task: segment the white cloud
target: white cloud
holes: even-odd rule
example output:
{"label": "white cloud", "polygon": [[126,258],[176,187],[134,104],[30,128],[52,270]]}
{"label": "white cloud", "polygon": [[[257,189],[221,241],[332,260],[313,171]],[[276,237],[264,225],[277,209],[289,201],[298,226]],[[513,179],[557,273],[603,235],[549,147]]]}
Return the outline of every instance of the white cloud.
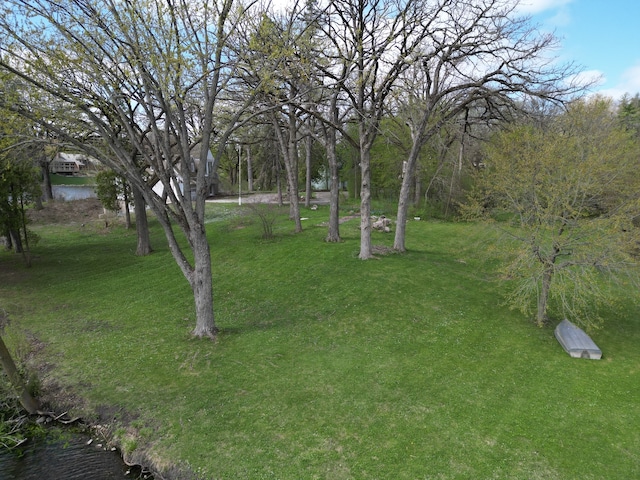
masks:
{"label": "white cloud", "polygon": [[625,94],[634,95],[640,93],[640,62],[624,71],[620,77],[619,82],[613,86],[608,88],[604,88],[598,91],[597,93],[617,99],[621,98]]}
{"label": "white cloud", "polygon": [[572,83],[576,84],[587,85],[593,85],[592,90],[601,87],[606,81],[606,79],[603,72],[598,70],[586,70],[574,75],[571,79]]}
{"label": "white cloud", "polygon": [[517,8],[519,12],[526,14],[537,14],[547,10],[555,10],[560,8],[570,3],[573,0],[521,0]]}

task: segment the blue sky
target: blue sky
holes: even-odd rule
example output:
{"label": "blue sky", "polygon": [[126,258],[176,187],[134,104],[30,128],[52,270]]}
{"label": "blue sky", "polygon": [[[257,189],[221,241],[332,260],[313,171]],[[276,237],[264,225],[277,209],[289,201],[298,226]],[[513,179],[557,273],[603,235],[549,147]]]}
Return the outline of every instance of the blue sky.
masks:
{"label": "blue sky", "polygon": [[561,39],[562,47],[557,53],[561,61],[575,61],[588,76],[602,75],[602,82],[593,90],[617,99],[625,93],[633,95],[640,93],[640,0],[521,0],[521,12],[533,15],[533,20],[545,30],[552,31]]}
{"label": "blue sky", "polygon": [[[640,0],[520,0],[519,13],[532,16],[533,23],[538,25],[542,30],[554,32],[563,45],[557,53],[560,62],[574,62],[588,79],[601,78],[599,84],[592,90],[617,99],[626,93],[633,95],[640,93]],[[269,0],[277,8],[290,6],[295,0]]]}

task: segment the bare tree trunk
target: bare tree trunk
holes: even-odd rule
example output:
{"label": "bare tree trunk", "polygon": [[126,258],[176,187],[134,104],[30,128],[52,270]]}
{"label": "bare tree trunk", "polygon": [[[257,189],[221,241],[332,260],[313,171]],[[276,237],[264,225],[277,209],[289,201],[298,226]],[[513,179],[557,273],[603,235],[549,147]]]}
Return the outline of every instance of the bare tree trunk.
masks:
{"label": "bare tree trunk", "polygon": [[396,225],[393,249],[399,252],[405,252],[406,250],[405,244],[406,232],[406,226],[408,207],[408,200],[410,187],[408,182],[403,179],[400,192],[397,212]]}
{"label": "bare tree trunk", "polygon": [[548,303],[549,295],[553,274],[553,265],[549,265],[545,267],[543,274],[541,289],[539,294],[537,304],[536,325],[540,327],[544,326],[548,321],[547,312],[546,314]]}
{"label": "bare tree trunk", "polygon": [[285,157],[285,163],[289,185],[290,201],[290,217],[295,221],[295,233],[302,232],[302,227],[299,204],[298,179],[298,160],[297,137],[297,119],[294,107],[290,107],[288,118],[289,122],[288,155],[288,159]]}
{"label": "bare tree trunk", "polygon": [[281,171],[281,166],[278,153],[278,147],[277,142],[274,146],[274,150],[275,152],[274,157],[276,177],[277,194],[278,202],[278,206],[281,207],[284,205],[283,198],[282,180]]}
{"label": "bare tree trunk", "polygon": [[330,173],[330,209],[328,233],[326,239],[327,242],[341,242],[339,231],[339,192],[340,188],[339,179],[339,173],[336,150],[336,133],[334,128],[330,126],[327,135],[326,150]]}
{"label": "bare tree trunk", "polygon": [[361,175],[360,177],[359,174],[360,170],[358,162],[354,162],[353,169],[352,167],[353,173],[353,180],[354,178],[353,184],[354,186],[353,199],[356,199],[360,197],[360,189],[359,191]]}
{"label": "bare tree trunk", "polygon": [[415,136],[409,156],[407,160],[405,171],[402,180],[401,188],[399,196],[395,233],[393,249],[399,252],[405,252],[406,248],[405,244],[407,216],[412,183],[416,166],[417,160],[421,147],[421,140],[419,136]]}
{"label": "bare tree trunk", "polygon": [[295,113],[292,108],[288,115],[288,135],[286,141],[285,139],[278,119],[274,114],[272,117],[273,124],[284,161],[288,188],[289,192],[290,210],[290,218],[295,221],[295,232],[298,233],[302,231],[302,227],[299,210],[298,188],[297,181],[297,146],[296,142],[297,130],[297,120],[295,117]]}
{"label": "bare tree trunk", "polygon": [[305,143],[305,163],[306,167],[305,192],[305,207],[309,208],[311,204],[312,189],[311,182],[312,171],[311,167],[312,159],[312,151],[313,139],[311,135],[307,135]]}
{"label": "bare tree trunk", "polygon": [[188,226],[188,237],[193,255],[193,266],[189,261],[182,250],[173,230],[172,223],[166,210],[162,210],[158,204],[150,203],[165,232],[171,253],[191,287],[194,298],[196,318],[196,326],[192,333],[194,336],[201,337],[215,338],[218,330],[215,324],[213,301],[213,286],[210,249],[203,221],[198,219],[198,214],[192,210],[189,215]]}
{"label": "bare tree trunk", "polygon": [[16,230],[11,228],[10,230],[9,228],[9,237],[15,253],[23,253],[23,248],[21,236],[19,231]]}
{"label": "bare tree trunk", "polygon": [[198,231],[192,238],[194,255],[194,268],[190,280],[195,300],[196,316],[196,326],[192,334],[197,337],[204,337],[215,338],[218,330],[215,324],[213,302],[213,286],[210,248],[203,225],[202,231]]}
{"label": "bare tree trunk", "polygon": [[361,213],[360,229],[361,233],[360,238],[360,248],[359,259],[364,260],[372,258],[371,233],[371,187],[370,156],[370,146],[366,141],[366,136],[364,131],[361,127],[360,138],[360,158],[361,180],[361,189],[360,196],[361,200],[360,215]]}
{"label": "bare tree trunk", "polygon": [[49,162],[45,160],[40,160],[40,167],[42,175],[43,180],[42,187],[43,196],[46,202],[53,199],[52,187],[50,175],[49,170]]}
{"label": "bare tree trunk", "polygon": [[14,362],[1,336],[0,337],[0,361],[12,385],[18,394],[20,403],[29,414],[35,414],[40,408],[39,402],[31,395],[22,380]]}
{"label": "bare tree trunk", "polygon": [[137,187],[133,186],[132,189],[134,197],[134,203],[136,226],[138,240],[137,244],[136,255],[140,256],[144,256],[148,255],[153,251],[150,243],[150,239],[147,215],[146,210],[146,202],[142,193]]}
{"label": "bare tree trunk", "polygon": [[254,188],[253,183],[253,173],[252,164],[251,149],[248,145],[247,148],[247,152],[246,156],[247,168],[248,192],[253,192]]}
{"label": "bare tree trunk", "polygon": [[126,181],[127,180],[123,179],[123,192],[124,197],[123,206],[125,217],[125,227],[128,231],[131,227],[130,202],[128,197]]}

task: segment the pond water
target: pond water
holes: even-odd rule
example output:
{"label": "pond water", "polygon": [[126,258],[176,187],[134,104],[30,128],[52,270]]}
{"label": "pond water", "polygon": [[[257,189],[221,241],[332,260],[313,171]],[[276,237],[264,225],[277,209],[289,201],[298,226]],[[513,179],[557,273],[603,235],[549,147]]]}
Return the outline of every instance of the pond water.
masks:
{"label": "pond water", "polygon": [[63,432],[52,430],[47,437],[32,440],[18,451],[0,451],[0,480],[97,480],[134,479],[153,478],[141,474],[140,469],[133,469],[124,464],[118,453],[114,451],[106,451],[95,442],[88,443],[91,437],[81,434]]}
{"label": "pond water", "polygon": [[95,186],[89,185],[52,185],[52,191],[54,199],[58,199],[67,201],[84,199],[89,198],[96,198]]}

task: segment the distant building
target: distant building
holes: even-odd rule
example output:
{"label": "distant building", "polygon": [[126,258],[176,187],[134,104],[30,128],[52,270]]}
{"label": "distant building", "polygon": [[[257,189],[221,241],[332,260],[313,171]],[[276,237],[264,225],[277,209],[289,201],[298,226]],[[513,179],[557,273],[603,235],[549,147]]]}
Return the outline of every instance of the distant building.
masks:
{"label": "distant building", "polygon": [[58,153],[54,159],[50,162],[49,169],[50,173],[66,175],[76,175],[85,171],[92,162],[87,156],[82,154],[62,153]]}
{"label": "distant building", "polygon": [[[205,167],[205,173],[206,177],[212,177],[207,194],[208,197],[215,196],[217,192],[218,181],[217,174],[213,169],[214,159],[212,153],[207,151],[207,161]],[[173,175],[172,186],[175,193],[185,194],[185,181],[178,168],[173,166]],[[199,158],[199,148],[194,148],[189,163],[191,173],[195,176],[198,167],[200,163]],[[153,187],[154,192],[159,196],[163,196],[164,190],[164,185],[159,180]],[[196,198],[195,182],[195,178],[190,178],[189,185],[190,195],[192,200]]]}

